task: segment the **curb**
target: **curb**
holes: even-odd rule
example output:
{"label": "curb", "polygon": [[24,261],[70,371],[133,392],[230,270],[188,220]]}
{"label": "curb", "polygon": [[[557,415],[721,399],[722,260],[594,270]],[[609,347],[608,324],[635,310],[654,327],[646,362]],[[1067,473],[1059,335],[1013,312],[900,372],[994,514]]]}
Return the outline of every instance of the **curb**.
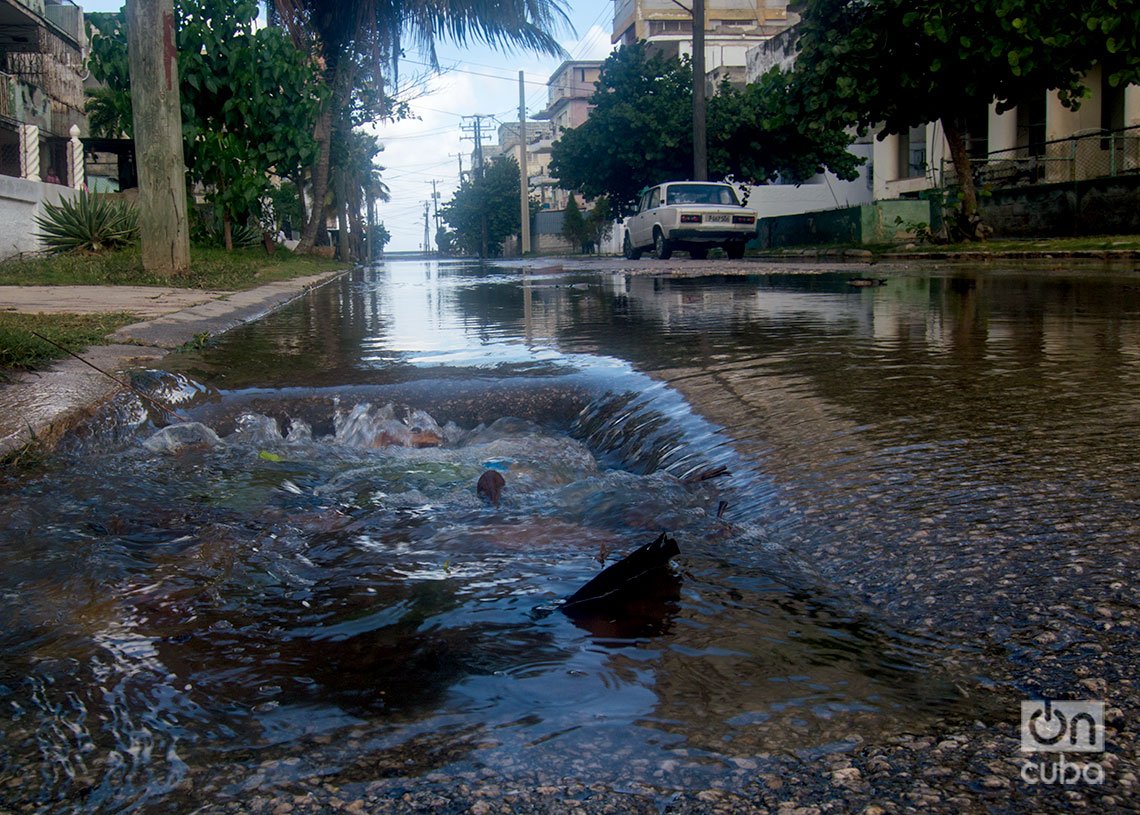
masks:
{"label": "curb", "polygon": [[[260,319],[308,293],[349,273],[351,268],[272,283],[251,290],[229,293],[220,298],[150,320],[123,327],[107,337],[109,344],[89,347],[81,356],[104,370],[114,372],[157,364],[169,353],[204,334],[215,336]],[[22,373],[0,387],[0,459],[29,444],[38,443],[51,448],[72,428],[95,413],[103,403],[123,388],[76,359],[65,359],[45,370]]]}

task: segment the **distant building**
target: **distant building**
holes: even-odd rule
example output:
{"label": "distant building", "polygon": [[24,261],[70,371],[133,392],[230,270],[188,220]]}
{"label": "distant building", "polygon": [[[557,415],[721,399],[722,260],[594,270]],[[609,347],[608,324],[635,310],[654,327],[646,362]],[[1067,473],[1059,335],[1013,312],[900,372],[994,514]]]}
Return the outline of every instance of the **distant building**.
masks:
{"label": "distant building", "polygon": [[83,147],[76,136],[86,130],[83,78],[85,72],[86,42],[82,10],[74,4],[45,0],[0,0],[0,220],[5,226],[0,232],[0,258],[40,249],[35,218],[43,212],[43,205],[76,195],[74,188],[83,184]]}
{"label": "distant building", "polygon": [[[1055,90],[1029,95],[1014,108],[998,115],[995,104],[978,101],[977,110],[962,123],[970,156],[985,167],[979,170],[982,183],[995,173],[1025,176],[1026,182],[1075,181],[1140,168],[1140,131],[1104,140],[1094,136],[1140,126],[1140,86],[1111,87],[1097,65],[1083,79],[1089,93],[1076,112],[1063,107]],[[871,192],[875,200],[911,197],[952,180],[953,169],[948,145],[938,121],[916,126],[902,134],[876,135],[871,144]],[[774,66],[790,71],[795,62],[797,29],[792,28],[749,50],[747,80],[752,83]],[[854,145],[853,151],[865,156],[868,146]]]}
{"label": "distant building", "polygon": [[[705,50],[706,80],[711,91],[725,79],[734,84],[743,85],[746,78],[748,50],[773,37],[798,22],[799,15],[789,10],[790,0],[707,0],[705,6]],[[612,43],[631,44],[641,40],[648,42],[652,51],[668,57],[692,56],[692,15],[688,9],[672,0],[615,0]]]}
{"label": "distant building", "polygon": [[86,42],[82,9],[75,4],[40,0],[0,0],[0,174],[38,181],[53,177],[66,182],[68,170],[67,144],[73,124],[85,131],[86,121],[83,83]]}

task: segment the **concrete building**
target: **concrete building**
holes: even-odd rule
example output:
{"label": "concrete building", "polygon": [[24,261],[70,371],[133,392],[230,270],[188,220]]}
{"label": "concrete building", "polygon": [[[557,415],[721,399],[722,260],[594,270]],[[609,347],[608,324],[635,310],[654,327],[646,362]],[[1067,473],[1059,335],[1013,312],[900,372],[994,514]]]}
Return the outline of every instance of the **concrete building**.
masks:
{"label": "concrete building", "polygon": [[[748,50],[776,35],[798,21],[798,14],[789,10],[790,0],[706,0],[705,48],[706,78],[711,90],[724,80],[742,85],[746,80]],[[612,42],[626,45],[645,39],[653,50],[667,57],[692,56],[692,19],[690,10],[672,0],[615,0]]]}
{"label": "concrete building", "polygon": [[0,258],[38,249],[33,218],[41,212],[43,201],[53,201],[83,184],[83,149],[78,137],[86,125],[83,84],[86,42],[82,10],[75,3],[52,0],[0,0],[0,217],[5,225],[4,237],[0,244]]}
{"label": "concrete building", "polygon": [[[981,103],[964,124],[969,152],[976,162],[980,181],[1025,182],[1076,181],[1140,167],[1140,130],[1134,136],[1109,139],[1078,137],[1140,126],[1140,87],[1112,88],[1102,77],[1098,66],[1085,77],[1090,94],[1075,113],[1062,106],[1056,92],[1043,91],[1000,115],[993,104]],[[953,165],[940,122],[919,125],[902,134],[873,134],[853,146],[851,151],[868,159],[862,177],[854,182],[842,182],[826,175],[813,179],[793,192],[775,186],[757,188],[753,202],[762,215],[793,214],[907,197],[953,182]],[[775,66],[790,71],[795,61],[796,29],[790,28],[749,50],[746,76],[751,83]],[[827,182],[828,190],[810,188],[821,181]]]}
{"label": "concrete building", "polygon": [[562,63],[550,76],[547,83],[548,91],[548,100],[546,108],[535,115],[536,119],[548,121],[551,125],[550,135],[537,143],[534,147],[545,156],[545,164],[528,166],[531,187],[536,191],[542,209],[564,209],[570,194],[558,187],[558,180],[549,175],[549,159],[553,144],[562,134],[583,124],[588,118],[591,108],[590,101],[601,73],[602,60],[570,60]]}

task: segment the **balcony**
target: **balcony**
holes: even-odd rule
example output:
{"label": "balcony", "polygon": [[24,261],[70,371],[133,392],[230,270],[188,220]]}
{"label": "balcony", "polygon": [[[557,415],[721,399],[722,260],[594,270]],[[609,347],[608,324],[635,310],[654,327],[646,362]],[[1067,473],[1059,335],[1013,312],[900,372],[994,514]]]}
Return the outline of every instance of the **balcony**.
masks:
{"label": "balcony", "polygon": [[18,89],[18,82],[16,78],[9,74],[0,72],[0,118],[4,119],[13,120],[17,120],[16,109],[16,96]]}

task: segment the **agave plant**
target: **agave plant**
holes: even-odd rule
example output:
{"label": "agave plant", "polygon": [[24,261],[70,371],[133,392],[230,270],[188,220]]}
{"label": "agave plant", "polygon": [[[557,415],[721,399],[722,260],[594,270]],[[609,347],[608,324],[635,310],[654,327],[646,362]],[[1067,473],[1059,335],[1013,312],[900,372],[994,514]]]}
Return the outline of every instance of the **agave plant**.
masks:
{"label": "agave plant", "polygon": [[62,198],[58,204],[44,203],[44,213],[35,219],[41,231],[36,234],[50,253],[81,252],[99,252],[132,244],[138,237],[138,211],[127,203],[89,194],[86,190],[82,190],[76,199]]}

